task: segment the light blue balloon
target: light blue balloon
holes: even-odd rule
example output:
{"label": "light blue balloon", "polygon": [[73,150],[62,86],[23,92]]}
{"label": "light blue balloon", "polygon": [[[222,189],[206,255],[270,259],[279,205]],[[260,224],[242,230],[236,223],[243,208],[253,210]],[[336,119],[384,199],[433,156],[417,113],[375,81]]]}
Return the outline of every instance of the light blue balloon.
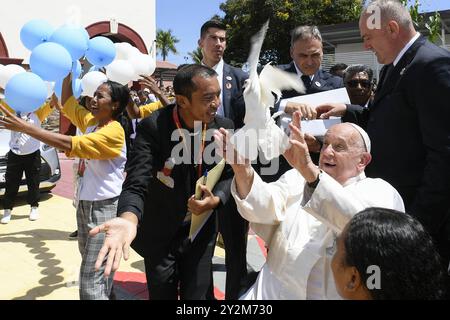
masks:
{"label": "light blue balloon", "polygon": [[32,50],[38,45],[48,41],[54,31],[54,29],[46,20],[35,19],[28,22],[21,28],[20,33],[20,39],[22,43],[27,49]]}
{"label": "light blue balloon", "polygon": [[115,59],[116,55],[116,49],[113,42],[109,39],[105,37],[100,36],[94,38],[89,41],[89,47],[86,53],[86,57],[89,62],[93,65],[98,67],[102,67],[108,65]]}
{"label": "light blue balloon", "polygon": [[73,95],[77,100],[81,95],[83,90],[82,87],[82,83],[81,79],[76,79],[72,82],[72,87]]}
{"label": "light blue balloon", "polygon": [[86,39],[85,33],[83,28],[65,25],[56,30],[51,36],[50,41],[57,43],[61,45],[69,52],[71,56],[73,61],[77,60],[84,56],[85,53],[88,48],[88,42]]}
{"label": "light blue balloon", "polygon": [[81,64],[79,60],[72,62],[72,72],[73,78],[79,78],[82,72],[82,68]]}
{"label": "light blue balloon", "polygon": [[83,28],[81,28],[82,31],[84,35],[86,42],[89,42],[90,36],[87,30]]}
{"label": "light blue balloon", "polygon": [[36,74],[30,72],[26,72],[15,75],[11,78],[6,85],[5,90],[5,99],[9,106],[17,112],[25,113],[32,112],[36,110],[46,102],[48,91],[47,86],[43,80]]}
{"label": "light blue balloon", "polygon": [[30,58],[30,67],[32,71],[46,81],[56,81],[65,77],[72,70],[72,59],[68,51],[62,46],[56,43],[48,42],[38,45],[32,52]]}
{"label": "light blue balloon", "polygon": [[90,72],[95,71],[99,71],[100,69],[100,67],[93,65],[95,66],[93,66],[87,71]]}
{"label": "light blue balloon", "polygon": [[61,102],[62,90],[63,79],[61,79],[57,81],[56,80],[54,90],[55,94]]}

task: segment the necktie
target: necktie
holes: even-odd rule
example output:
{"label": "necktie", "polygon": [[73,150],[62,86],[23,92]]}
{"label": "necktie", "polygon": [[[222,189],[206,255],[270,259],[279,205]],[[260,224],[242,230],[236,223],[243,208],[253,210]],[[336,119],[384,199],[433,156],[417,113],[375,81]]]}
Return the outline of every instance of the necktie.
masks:
{"label": "necktie", "polygon": [[302,80],[304,84],[306,89],[308,90],[311,86],[311,80],[310,76],[304,75],[301,76],[301,80]]}
{"label": "necktie", "polygon": [[383,75],[380,80],[379,86],[380,88],[384,86],[385,86],[386,83],[392,72],[392,71],[394,68],[393,64],[392,63],[388,65],[387,65],[383,73]]}

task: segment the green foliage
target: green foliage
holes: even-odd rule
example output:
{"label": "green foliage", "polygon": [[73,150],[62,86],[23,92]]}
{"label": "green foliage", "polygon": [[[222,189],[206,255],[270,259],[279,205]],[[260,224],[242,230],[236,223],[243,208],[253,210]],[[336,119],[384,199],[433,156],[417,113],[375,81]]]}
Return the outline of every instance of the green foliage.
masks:
{"label": "green foliage", "polygon": [[[227,26],[227,46],[226,59],[230,64],[241,66],[246,60],[249,52],[251,36],[257,32],[266,20],[270,18],[270,26],[262,50],[261,63],[264,64],[270,61],[274,63],[287,63],[291,60],[289,51],[290,47],[290,31],[299,25],[330,25],[354,21],[359,18],[365,0],[226,0],[219,7],[226,14],[222,20]],[[409,7],[416,29],[425,28],[428,32],[428,38],[434,42],[439,39],[441,27],[440,17],[438,12],[426,19],[419,13],[420,0],[415,0],[414,4]],[[407,6],[407,0],[401,0]]]}
{"label": "green foliage", "polygon": [[203,57],[202,51],[200,47],[197,47],[197,49],[193,51],[188,53],[188,54],[191,58],[195,64],[201,64]]}
{"label": "green foliage", "polygon": [[434,15],[429,17],[428,21],[425,23],[425,27],[428,31],[429,32],[428,39],[432,42],[436,43],[440,38],[441,26],[441,18],[439,12],[435,12],[435,14]]}
{"label": "green foliage", "polygon": [[160,29],[157,31],[156,40],[156,46],[158,54],[162,56],[164,62],[171,51],[173,53],[178,55],[178,52],[175,46],[175,44],[179,42],[179,39],[172,35],[172,31],[170,29],[166,31]]}
{"label": "green foliage", "polygon": [[[424,16],[419,13],[419,9],[421,5],[420,0],[415,0],[414,4],[409,7],[409,9],[414,25],[417,30],[424,28],[428,31],[428,38],[431,42],[435,42],[440,39],[441,25],[441,21],[440,14],[436,11],[434,15],[428,17],[428,19],[426,22]],[[408,6],[408,0],[401,0],[404,6]]]}
{"label": "green foliage", "polygon": [[262,50],[261,64],[271,61],[275,63],[286,63],[290,61],[290,31],[299,25],[327,25],[353,21],[357,19],[361,11],[362,0],[236,0],[227,0],[219,6],[225,14],[223,20],[227,27],[227,50],[226,57],[229,63],[239,66],[246,62],[250,46],[250,39],[261,27],[266,20],[270,18],[270,26]]}

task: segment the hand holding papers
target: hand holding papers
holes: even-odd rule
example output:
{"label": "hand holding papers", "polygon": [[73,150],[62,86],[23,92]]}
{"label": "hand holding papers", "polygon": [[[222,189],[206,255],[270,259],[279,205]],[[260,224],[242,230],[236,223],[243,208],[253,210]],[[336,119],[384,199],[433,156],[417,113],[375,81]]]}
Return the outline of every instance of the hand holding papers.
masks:
{"label": "hand holding papers", "polygon": [[[222,159],[213,169],[206,173],[196,181],[196,188],[195,197],[198,201],[202,197],[202,193],[201,186],[205,186],[208,190],[212,191],[215,186],[219,180],[221,176],[225,166],[225,160]],[[190,240],[193,241],[209,218],[214,209],[211,209],[198,215],[192,214],[191,219],[191,223],[189,235]]]}
{"label": "hand holding papers", "polygon": [[[333,102],[334,103],[351,103],[345,88],[338,89],[312,94],[290,98],[285,100],[289,102],[304,103],[316,107],[322,104]],[[302,131],[316,137],[323,137],[327,129],[333,125],[341,122],[340,118],[333,118],[324,120],[320,119],[301,122]],[[286,132],[292,119],[290,115],[283,114],[285,115],[280,116],[280,125]]]}
{"label": "hand holding papers", "polygon": [[[201,189],[197,184],[200,179],[197,181],[196,188],[195,199],[197,200],[201,200],[203,195],[203,193]],[[202,177],[201,187],[202,186],[206,186],[208,175],[208,171],[206,168],[204,174]]]}
{"label": "hand holding papers", "polygon": [[332,126],[336,124],[341,123],[341,119],[339,118],[333,118],[331,119],[327,119],[307,120],[301,121],[301,125],[302,129],[303,132],[319,138],[323,137],[328,129]]}

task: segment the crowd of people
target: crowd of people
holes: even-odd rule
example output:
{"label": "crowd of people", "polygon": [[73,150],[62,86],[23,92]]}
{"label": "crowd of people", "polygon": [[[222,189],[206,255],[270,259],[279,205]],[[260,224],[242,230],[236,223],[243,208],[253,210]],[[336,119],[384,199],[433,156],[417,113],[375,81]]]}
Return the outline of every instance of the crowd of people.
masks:
{"label": "crowd of people", "polygon": [[[346,87],[351,104],[331,102],[317,106],[280,100],[272,110],[291,115],[289,149],[280,157],[268,163],[261,155],[253,163],[236,153],[230,140],[233,131],[244,126],[245,106],[243,95],[248,74],[224,62],[227,38],[226,25],[212,19],[203,24],[198,42],[203,54],[202,63],[180,66],[173,82],[173,93],[162,90],[151,76],[143,76],[137,93],[111,80],[100,85],[92,98],[77,101],[73,96],[70,75],[64,80],[61,101],[52,100],[33,114],[18,115],[4,103],[0,107],[0,126],[12,130],[3,223],[8,223],[17,189],[17,177],[25,170],[29,184],[30,220],[37,219],[37,197],[33,178],[36,143],[42,141],[80,159],[77,168],[78,183],[76,201],[79,252],[82,257],[80,272],[80,299],[110,299],[114,297],[112,280],[122,258],[128,259],[131,246],[143,257],[150,299],[214,299],[212,260],[218,234],[222,235],[225,250],[226,282],[225,299],[448,299],[450,250],[450,128],[446,122],[450,111],[450,52],[431,43],[415,29],[409,11],[397,0],[372,0],[360,15],[359,26],[365,48],[375,52],[378,62],[385,65],[377,82],[369,66],[338,64],[328,72],[322,69],[323,48],[320,30],[314,26],[300,26],[292,30],[290,48],[292,63],[279,66],[280,70],[296,75],[306,92],[282,91],[283,99]],[[268,251],[265,265],[256,275],[247,269],[247,242],[249,227],[264,241]],[[52,108],[58,108],[80,131],[80,135],[73,137],[45,131],[39,125]],[[326,119],[332,116],[342,117],[342,122],[329,128],[322,139],[302,131],[302,119]],[[375,7],[380,14],[380,26],[374,29],[369,23]],[[193,232],[193,225],[203,218],[200,228]],[[268,174],[266,168],[275,166],[278,170]]]}

